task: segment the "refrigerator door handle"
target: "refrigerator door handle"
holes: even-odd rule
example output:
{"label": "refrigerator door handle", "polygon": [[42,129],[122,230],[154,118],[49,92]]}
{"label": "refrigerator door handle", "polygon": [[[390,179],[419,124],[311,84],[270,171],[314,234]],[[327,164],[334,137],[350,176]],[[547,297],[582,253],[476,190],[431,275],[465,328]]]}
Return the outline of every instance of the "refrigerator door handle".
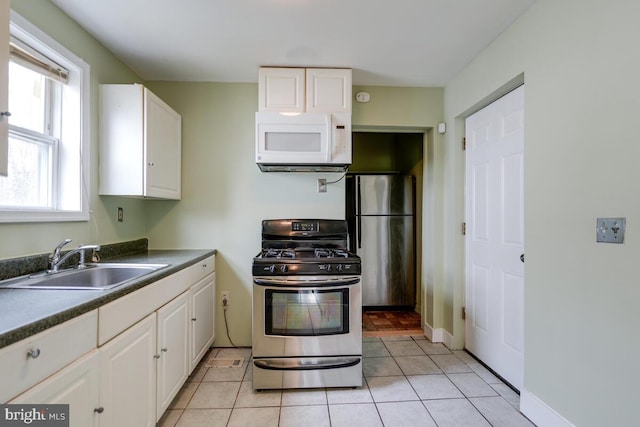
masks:
{"label": "refrigerator door handle", "polygon": [[357,238],[357,249],[361,249],[362,245],[361,244],[362,239],[361,236],[362,227],[361,208],[361,195],[360,176],[356,176],[356,193],[357,191],[356,200],[356,210],[357,232],[356,230]]}

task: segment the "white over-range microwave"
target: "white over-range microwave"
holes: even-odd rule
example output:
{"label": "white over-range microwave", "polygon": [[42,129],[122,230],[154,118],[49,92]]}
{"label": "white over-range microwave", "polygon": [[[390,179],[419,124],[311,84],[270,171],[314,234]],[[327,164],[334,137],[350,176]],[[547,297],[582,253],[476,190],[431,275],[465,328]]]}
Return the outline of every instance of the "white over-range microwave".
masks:
{"label": "white over-range microwave", "polygon": [[289,172],[304,171],[327,172],[344,172],[352,161],[351,115],[343,113],[300,113],[296,115],[286,115],[281,113],[265,112],[256,112],[256,162],[262,171]]}

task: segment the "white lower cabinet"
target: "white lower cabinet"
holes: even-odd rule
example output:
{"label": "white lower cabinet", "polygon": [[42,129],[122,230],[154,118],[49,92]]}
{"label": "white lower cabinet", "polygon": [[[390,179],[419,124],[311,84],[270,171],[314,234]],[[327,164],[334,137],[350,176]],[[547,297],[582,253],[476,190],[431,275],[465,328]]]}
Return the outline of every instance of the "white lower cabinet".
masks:
{"label": "white lower cabinet", "polygon": [[189,294],[191,309],[191,323],[192,321],[191,334],[190,371],[193,371],[214,341],[215,297],[216,293],[215,278],[215,273],[212,273],[191,287]]}
{"label": "white lower cabinet", "polygon": [[12,399],[9,403],[70,403],[70,427],[98,426],[103,427],[151,427],[155,425],[213,342],[214,337],[215,283],[215,257],[211,257],[93,311],[0,350],[0,374],[12,382],[10,387],[0,387],[0,402]]}
{"label": "white lower cabinet", "polygon": [[96,349],[82,357],[44,381],[9,402],[13,404],[40,404],[44,403],[55,404],[69,404],[69,427],[94,427],[99,425],[100,415],[103,411],[99,397],[99,363],[98,350]]}
{"label": "white lower cabinet", "polygon": [[101,405],[104,409],[100,422],[100,426],[126,426],[137,427],[156,426],[156,314],[152,313],[142,320],[116,337],[100,349],[100,397]]}
{"label": "white lower cabinet", "polygon": [[158,338],[156,355],[157,359],[157,406],[156,421],[160,418],[187,379],[190,372],[189,336],[190,326],[189,291],[181,295],[157,311],[157,338]]}

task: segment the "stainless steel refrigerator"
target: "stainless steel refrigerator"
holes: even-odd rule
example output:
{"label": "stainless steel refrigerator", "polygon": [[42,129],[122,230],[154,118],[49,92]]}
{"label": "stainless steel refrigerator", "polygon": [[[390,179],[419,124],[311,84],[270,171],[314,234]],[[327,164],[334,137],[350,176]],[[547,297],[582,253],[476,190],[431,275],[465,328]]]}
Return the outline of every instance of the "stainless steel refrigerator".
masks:
{"label": "stainless steel refrigerator", "polygon": [[346,194],[346,217],[349,224],[349,242],[350,250],[358,254],[362,262],[362,303],[364,308],[387,306],[414,308],[416,304],[415,261],[415,177],[406,175],[366,174],[347,175]]}

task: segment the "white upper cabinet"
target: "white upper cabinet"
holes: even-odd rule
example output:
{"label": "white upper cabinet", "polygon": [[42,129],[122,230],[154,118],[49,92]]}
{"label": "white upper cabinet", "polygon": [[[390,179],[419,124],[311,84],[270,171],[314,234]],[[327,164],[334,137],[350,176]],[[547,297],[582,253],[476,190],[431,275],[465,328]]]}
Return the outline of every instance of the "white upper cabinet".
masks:
{"label": "white upper cabinet", "polygon": [[259,72],[259,112],[307,112],[330,113],[346,113],[351,114],[352,76],[352,69],[292,68],[282,68],[260,67]]}
{"label": "white upper cabinet", "polygon": [[352,102],[351,98],[352,90],[352,70],[348,69],[330,69],[310,68],[306,70],[306,112],[331,113],[351,113],[352,107]]}
{"label": "white upper cabinet", "polygon": [[305,69],[297,68],[269,68],[261,67],[259,70],[259,111],[264,112],[303,112],[305,108]]}
{"label": "white upper cabinet", "polygon": [[100,194],[179,200],[181,196],[181,116],[144,86],[137,84],[100,84]]}
{"label": "white upper cabinet", "polygon": [[8,111],[8,73],[9,51],[9,23],[10,17],[9,4],[9,0],[0,0],[0,65],[0,95],[0,123],[0,176],[6,176],[8,167],[8,117],[6,114]]}

